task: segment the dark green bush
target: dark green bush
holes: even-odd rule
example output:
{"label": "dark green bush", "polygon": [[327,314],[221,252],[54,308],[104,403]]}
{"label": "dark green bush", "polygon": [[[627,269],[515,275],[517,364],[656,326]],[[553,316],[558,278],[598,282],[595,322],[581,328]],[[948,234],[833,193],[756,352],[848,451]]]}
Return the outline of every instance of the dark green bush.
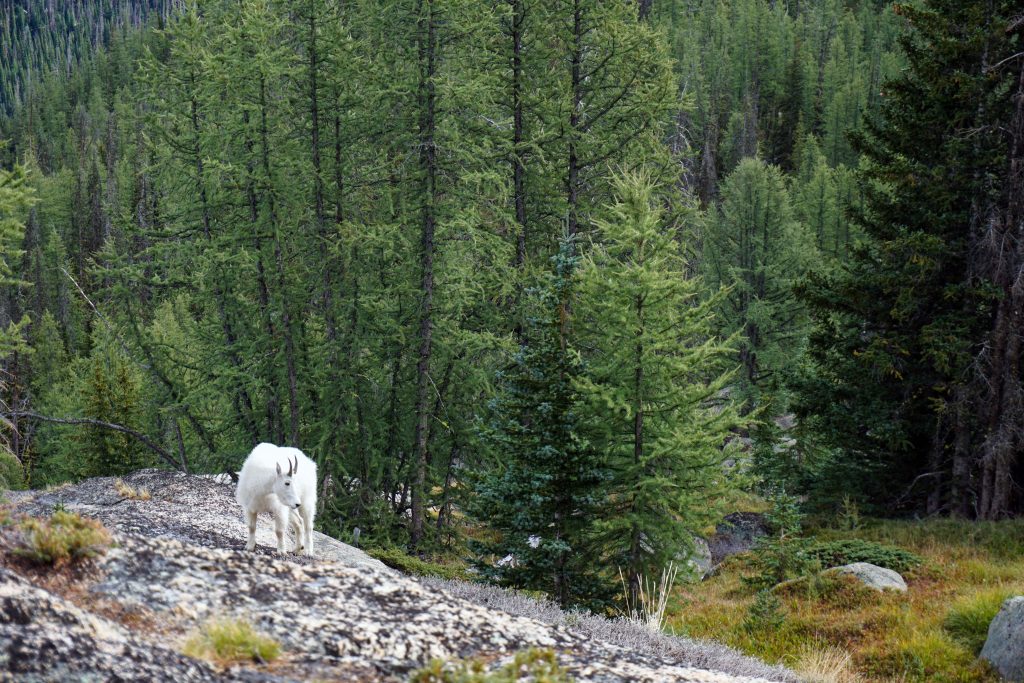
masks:
{"label": "dark green bush", "polygon": [[861,539],[840,540],[814,543],[806,548],[805,552],[810,559],[817,560],[823,568],[835,567],[857,562],[865,562],[901,572],[909,570],[922,564],[923,560],[913,553],[899,548]]}

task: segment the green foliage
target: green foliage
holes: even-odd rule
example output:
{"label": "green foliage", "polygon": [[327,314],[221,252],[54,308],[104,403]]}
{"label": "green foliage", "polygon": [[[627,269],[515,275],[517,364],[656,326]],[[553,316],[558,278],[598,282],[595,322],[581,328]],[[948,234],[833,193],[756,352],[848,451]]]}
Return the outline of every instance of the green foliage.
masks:
{"label": "green foliage", "polygon": [[182,653],[194,658],[206,660],[221,666],[247,662],[269,663],[278,658],[281,652],[281,646],[276,641],[256,631],[250,622],[242,619],[223,618],[210,620],[192,634],[183,646]]}
{"label": "green foliage", "polygon": [[25,480],[24,471],[22,465],[13,454],[7,450],[0,449],[0,489],[21,489],[25,487]]}
{"label": "green foliage", "polygon": [[757,593],[754,601],[749,608],[748,615],[743,624],[744,630],[751,633],[760,633],[778,630],[786,622],[781,599],[769,590],[762,590]]}
{"label": "green foliage", "polygon": [[456,579],[469,580],[470,576],[463,567],[430,562],[408,554],[398,548],[369,548],[366,553],[387,565],[404,573],[416,576],[429,576],[452,580]]}
{"label": "green foliage", "polygon": [[100,522],[65,511],[56,511],[49,519],[25,517],[3,532],[8,536],[12,553],[36,564],[57,567],[94,557],[104,552],[111,543],[110,535]]}
{"label": "green foliage", "polygon": [[[1019,29],[1008,30],[1019,13],[1015,2],[982,3],[932,0],[893,6],[908,27],[901,41],[909,67],[885,86],[879,112],[853,140],[862,157],[858,179],[864,202],[854,213],[862,236],[843,269],[812,273],[798,289],[815,322],[810,344],[814,372],[802,379],[798,412],[807,426],[843,453],[820,472],[817,498],[849,494],[892,512],[892,503],[967,516],[1002,517],[1019,508],[1020,500],[1009,495],[1012,461],[1019,463],[1020,439],[1021,376],[990,377],[1003,362],[989,359],[990,350],[1016,346],[1020,327],[999,316],[1014,294],[1004,273],[1020,268],[1003,261],[1010,253],[985,247],[1005,239],[980,226],[999,225],[1020,184],[1010,171],[1011,137],[1000,132],[1013,121],[1018,70],[989,67],[1020,53]],[[1002,471],[979,480],[984,460]],[[1004,456],[983,455],[987,448],[1000,449]]]}
{"label": "green foliage", "polygon": [[429,665],[413,673],[409,679],[410,683],[510,683],[523,680],[532,681],[536,683],[571,683],[574,679],[559,666],[556,653],[547,649],[530,649],[515,654],[513,661],[493,671],[488,672],[483,661],[468,661],[446,662],[439,660],[432,661]]}
{"label": "green foliage", "polygon": [[[740,162],[722,185],[722,202],[704,241],[704,269],[712,291],[720,287],[729,290],[720,297],[719,307],[727,334],[738,334],[738,359],[743,369],[743,386],[751,407],[763,392],[765,404],[785,386],[783,379],[791,374],[801,355],[800,351],[806,338],[804,310],[791,294],[791,285],[817,258],[817,248],[805,224],[796,220],[782,170],[753,158],[747,158]],[[786,409],[785,400],[775,402],[771,409],[777,413]]]}
{"label": "green foliage", "polygon": [[592,559],[600,551],[595,540],[595,522],[604,501],[607,476],[603,459],[589,440],[580,386],[587,374],[580,354],[573,312],[576,298],[578,258],[574,241],[566,239],[552,262],[552,272],[545,274],[539,285],[526,291],[531,312],[522,331],[523,342],[510,367],[498,374],[498,394],[489,408],[493,423],[484,432],[485,441],[502,459],[493,470],[474,482],[475,496],[468,507],[475,517],[501,534],[495,541],[472,544],[485,559],[513,556],[514,561],[499,567],[483,561],[479,566],[486,576],[511,587],[545,591],[564,607],[576,604],[600,605],[612,592],[610,577]]}
{"label": "green foliage", "polygon": [[759,538],[754,553],[753,566],[757,573],[744,579],[746,583],[757,588],[762,592],[788,580],[803,577],[820,569],[821,565],[808,553],[807,540],[801,536],[803,517],[797,497],[780,492],[772,496],[772,507],[766,517],[772,531],[771,535]]}
{"label": "green foliage", "polygon": [[990,624],[999,611],[1003,602],[1014,593],[1006,589],[990,589],[966,597],[956,602],[948,611],[943,621],[943,627],[953,639],[963,645],[975,655],[979,654],[987,638]]}
{"label": "green foliage", "polygon": [[818,561],[823,568],[835,567],[856,562],[864,562],[888,568],[898,572],[905,572],[921,565],[923,560],[913,553],[899,548],[861,539],[846,539],[814,543],[808,546],[805,551],[808,557]]}
{"label": "green foliage", "polygon": [[731,484],[722,467],[727,437],[739,422],[735,404],[723,390],[731,378],[724,358],[733,348],[712,333],[716,299],[701,301],[701,281],[687,275],[684,261],[674,237],[678,227],[663,208],[658,184],[642,172],[623,172],[616,181],[617,200],[608,207],[609,218],[596,221],[595,245],[581,267],[578,316],[587,322],[585,345],[593,349],[593,358],[580,386],[588,400],[588,416],[594,427],[594,439],[611,474],[606,502],[601,508],[600,537],[610,562],[624,568],[631,592],[637,593],[643,576],[656,576],[716,515],[716,504]]}

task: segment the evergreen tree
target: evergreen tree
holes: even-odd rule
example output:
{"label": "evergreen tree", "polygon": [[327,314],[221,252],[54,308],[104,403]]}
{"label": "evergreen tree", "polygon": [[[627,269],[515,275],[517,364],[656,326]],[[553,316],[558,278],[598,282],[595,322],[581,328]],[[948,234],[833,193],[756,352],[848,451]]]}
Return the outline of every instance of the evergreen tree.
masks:
{"label": "evergreen tree", "polygon": [[740,333],[739,360],[743,369],[743,381],[753,403],[764,390],[771,394],[781,385],[787,369],[798,359],[806,336],[805,313],[792,294],[791,285],[814,259],[814,238],[806,234],[806,225],[795,220],[784,178],[779,168],[754,159],[745,159],[722,185],[722,204],[705,237],[705,266],[708,280],[712,287],[725,287],[729,290],[722,298],[722,313],[729,334]]}
{"label": "evergreen tree", "polygon": [[812,349],[818,372],[803,388],[801,411],[842,454],[823,480],[888,506],[900,503],[939,512],[995,518],[1020,511],[1021,451],[1022,390],[1020,356],[1021,325],[1008,323],[1021,299],[1007,274],[1020,271],[1019,168],[1019,100],[1022,28],[1016,3],[931,0],[920,5],[896,5],[911,27],[902,41],[910,67],[902,77],[886,85],[880,116],[855,142],[866,158],[861,180],[866,206],[858,220],[867,236],[842,272],[813,275],[801,289],[816,321]]}
{"label": "evergreen tree", "polygon": [[509,366],[498,375],[498,394],[489,408],[494,420],[484,435],[500,462],[477,482],[472,507],[475,517],[502,534],[498,541],[480,545],[481,552],[513,559],[495,566],[483,565],[485,571],[504,585],[545,591],[563,607],[582,604],[597,608],[611,594],[609,576],[594,560],[596,553],[594,526],[604,501],[605,470],[599,455],[586,437],[579,384],[585,373],[570,312],[575,293],[578,257],[568,238],[552,261],[554,268],[539,286],[527,291],[529,307],[536,312],[526,320],[522,345]]}
{"label": "evergreen tree", "polygon": [[715,518],[716,502],[729,484],[720,464],[726,456],[724,446],[731,429],[737,425],[736,405],[722,394],[732,374],[721,370],[732,349],[713,334],[715,300],[701,301],[702,283],[685,274],[685,264],[673,236],[675,227],[664,213],[657,186],[644,171],[631,171],[617,178],[617,201],[609,207],[609,218],[595,223],[595,246],[582,265],[578,316],[587,323],[585,347],[593,350],[589,373],[580,381],[588,401],[588,421],[595,426],[594,444],[603,454],[610,476],[607,498],[601,509],[600,539],[608,560],[624,568],[633,605],[644,576],[654,576],[672,559],[690,553],[693,535]]}

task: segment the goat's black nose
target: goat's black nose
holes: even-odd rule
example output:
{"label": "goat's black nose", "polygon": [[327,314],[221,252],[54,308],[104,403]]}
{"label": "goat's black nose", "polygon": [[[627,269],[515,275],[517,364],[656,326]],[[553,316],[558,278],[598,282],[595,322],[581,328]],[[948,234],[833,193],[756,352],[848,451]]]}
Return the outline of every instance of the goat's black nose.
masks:
{"label": "goat's black nose", "polygon": [[294,507],[297,509],[299,508],[301,504],[300,503],[296,503]]}

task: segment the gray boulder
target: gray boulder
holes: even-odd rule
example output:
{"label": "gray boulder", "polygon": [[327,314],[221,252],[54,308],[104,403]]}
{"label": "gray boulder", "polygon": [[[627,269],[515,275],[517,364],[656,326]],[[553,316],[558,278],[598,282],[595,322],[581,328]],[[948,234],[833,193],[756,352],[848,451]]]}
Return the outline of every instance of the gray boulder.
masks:
{"label": "gray boulder", "polygon": [[692,550],[679,552],[676,556],[677,562],[682,562],[689,568],[692,575],[699,579],[703,579],[711,572],[713,565],[711,552],[707,541],[700,537],[694,537]]}
{"label": "gray boulder", "polygon": [[1008,599],[1003,603],[999,612],[990,624],[987,639],[979,656],[990,663],[1005,680],[1017,683],[1024,682],[1024,596],[1017,596]]}
{"label": "gray boulder", "polygon": [[727,557],[753,549],[758,539],[769,534],[769,527],[764,515],[759,513],[743,512],[736,512],[725,516],[722,522],[717,525],[715,534],[708,539],[708,545],[713,565],[719,564]]}
{"label": "gray boulder", "polygon": [[828,570],[839,574],[852,575],[868,587],[879,591],[888,590],[895,590],[901,592],[907,592],[907,586],[902,576],[893,570],[864,562],[857,562]]}

